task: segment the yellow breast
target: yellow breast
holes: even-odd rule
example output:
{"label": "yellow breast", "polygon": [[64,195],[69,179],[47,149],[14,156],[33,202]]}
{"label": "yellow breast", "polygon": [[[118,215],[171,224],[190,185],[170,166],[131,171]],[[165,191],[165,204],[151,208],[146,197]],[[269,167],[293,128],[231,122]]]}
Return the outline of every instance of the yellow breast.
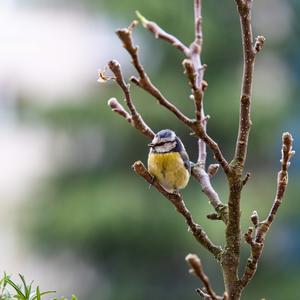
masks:
{"label": "yellow breast", "polygon": [[183,189],[187,184],[189,180],[190,175],[188,171],[185,167],[182,158],[178,152],[172,152],[168,153],[150,153],[148,159],[148,170],[151,175],[155,177],[155,178],[168,192],[172,193],[178,189]]}

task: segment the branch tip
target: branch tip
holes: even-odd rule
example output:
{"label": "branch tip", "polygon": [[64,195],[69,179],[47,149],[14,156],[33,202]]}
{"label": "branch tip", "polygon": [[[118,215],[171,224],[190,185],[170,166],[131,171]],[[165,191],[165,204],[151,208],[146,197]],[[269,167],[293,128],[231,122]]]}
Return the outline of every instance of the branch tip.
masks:
{"label": "branch tip", "polygon": [[116,98],[110,98],[107,103],[108,105],[112,110],[113,111],[117,113],[123,117],[130,123],[132,123],[132,117],[130,115],[118,101]]}
{"label": "branch tip", "polygon": [[141,22],[144,27],[146,27],[146,24],[150,22],[137,10],[136,9],[135,13],[138,18]]}
{"label": "branch tip", "polygon": [[259,217],[257,211],[253,211],[253,212],[250,218],[252,222],[255,227],[256,229],[259,224]]}
{"label": "branch tip", "polygon": [[138,25],[140,23],[136,20],[133,20],[129,26],[128,25],[128,29],[131,33]]}
{"label": "branch tip", "polygon": [[[204,299],[209,299],[213,300],[220,299],[213,290],[210,282],[208,277],[204,272],[202,264],[200,258],[195,254],[191,254],[191,253],[184,258],[191,268],[192,269],[188,272],[196,276],[201,280],[204,285],[204,287],[201,291],[201,289],[196,289],[197,293],[200,293],[201,296],[205,295]],[[205,288],[205,292],[203,291]]]}
{"label": "branch tip", "polygon": [[255,273],[257,268],[258,262],[261,256],[266,236],[276,216],[281,205],[288,182],[288,168],[290,159],[294,155],[294,151],[292,151],[293,142],[293,138],[291,134],[287,132],[282,134],[281,165],[281,169],[278,173],[277,180],[277,189],[275,198],[272,206],[266,219],[260,222],[256,211],[253,212],[250,218],[256,229],[255,236],[256,237],[252,238],[252,233],[249,227],[248,231],[244,236],[247,243],[251,244],[251,253],[246,266],[243,277],[241,278],[240,285],[242,290],[248,284],[253,277]]}

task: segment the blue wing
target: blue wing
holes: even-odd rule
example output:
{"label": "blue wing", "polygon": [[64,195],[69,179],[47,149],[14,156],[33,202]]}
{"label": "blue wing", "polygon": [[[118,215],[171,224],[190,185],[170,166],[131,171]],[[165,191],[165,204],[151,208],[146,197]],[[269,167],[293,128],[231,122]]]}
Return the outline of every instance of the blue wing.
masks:
{"label": "blue wing", "polygon": [[176,139],[177,145],[175,150],[179,152],[184,163],[185,168],[191,173],[191,164],[189,158],[189,157],[182,142],[179,137],[176,137]]}

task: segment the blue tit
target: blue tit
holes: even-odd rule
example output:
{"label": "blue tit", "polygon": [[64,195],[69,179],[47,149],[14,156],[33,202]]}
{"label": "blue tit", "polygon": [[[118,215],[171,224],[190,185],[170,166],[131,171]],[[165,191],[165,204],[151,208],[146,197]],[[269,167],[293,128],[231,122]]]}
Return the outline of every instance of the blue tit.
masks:
{"label": "blue tit", "polygon": [[148,171],[168,193],[177,193],[179,189],[185,188],[189,181],[191,170],[191,164],[188,155],[182,142],[178,136],[176,136],[175,132],[169,129],[165,129],[158,132],[150,144],[149,143],[150,150],[148,158]]}

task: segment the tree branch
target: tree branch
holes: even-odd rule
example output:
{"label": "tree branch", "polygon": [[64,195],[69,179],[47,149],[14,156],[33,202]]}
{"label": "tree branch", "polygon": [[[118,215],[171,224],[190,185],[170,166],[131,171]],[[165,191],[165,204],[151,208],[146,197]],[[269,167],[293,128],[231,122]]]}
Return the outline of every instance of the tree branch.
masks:
{"label": "tree branch", "polygon": [[160,91],[154,85],[150,80],[139,60],[138,53],[138,48],[133,44],[132,31],[131,27],[128,28],[118,29],[116,33],[123,43],[123,46],[128,52],[132,58],[132,62],[138,73],[141,79],[136,79],[138,78],[132,76],[131,81],[142,88],[149,93],[158,100],[159,103],[170,111],[180,120],[185,124],[190,127],[192,125],[193,121],[187,117],[176,107],[168,100],[164,97]]}
{"label": "tree branch", "polygon": [[172,35],[164,31],[159,25],[152,21],[147,20],[143,15],[141,15],[139,11],[135,11],[137,16],[140,20],[143,26],[144,27],[154,34],[155,38],[164,40],[169,43],[182,52],[187,56],[189,55],[189,48],[182,43],[179,39]]}
{"label": "tree branch", "polygon": [[215,258],[219,261],[222,251],[221,247],[214,245],[208,237],[204,230],[201,227],[201,226],[195,223],[190,212],[186,207],[181,195],[179,194],[175,194],[169,193],[165,190],[163,188],[159,183],[155,181],[151,175],[147,170],[141,161],[138,161],[133,164],[133,168],[136,173],[144,178],[147,182],[151,184],[166,198],[174,205],[177,210],[185,219],[191,231],[198,242],[205,248],[214,255]]}
{"label": "tree branch", "polygon": [[[209,200],[210,203],[214,208],[217,214],[217,219],[224,220],[222,221],[226,224],[228,220],[228,214],[227,205],[223,204],[219,197],[218,193],[215,191],[211,184],[209,174],[205,171],[203,167],[198,164],[196,164],[192,169],[192,174],[194,178],[198,181],[201,186],[202,192],[206,195]],[[211,219],[210,217],[207,218]]]}
{"label": "tree branch", "polygon": [[257,267],[258,261],[261,256],[266,236],[275,217],[282,202],[283,198],[288,182],[288,168],[290,164],[290,159],[296,153],[292,149],[293,143],[293,139],[291,134],[286,132],[287,133],[283,133],[282,140],[282,147],[281,154],[282,152],[281,165],[281,169],[278,174],[277,179],[277,189],[276,196],[273,203],[272,207],[266,219],[259,223],[257,212],[253,212],[251,219],[256,228],[255,236],[252,238],[252,234],[246,233],[245,236],[246,241],[251,247],[251,255],[247,263],[244,274],[241,280],[240,284],[240,288],[243,289],[247,285],[254,275],[256,271]]}
{"label": "tree branch", "polygon": [[124,93],[126,103],[131,113],[131,115],[128,114],[119,102],[115,99],[110,99],[108,103],[112,110],[116,112],[120,115],[124,117],[137,129],[142,133],[149,138],[153,138],[155,134],[145,122],[141,116],[137,111],[132,101],[130,92],[129,85],[125,83],[122,73],[120,65],[116,60],[112,60],[107,64],[114,75],[117,83],[121,88]]}
{"label": "tree branch", "polygon": [[239,14],[242,33],[243,53],[244,57],[243,76],[241,92],[240,114],[239,129],[236,146],[234,161],[241,170],[238,171],[242,173],[246,158],[250,128],[252,124],[250,116],[252,92],[252,86],[255,58],[255,54],[261,50],[265,40],[264,37],[258,37],[254,46],[253,45],[253,38],[251,20],[252,4],[253,0],[235,0],[236,2]]}
{"label": "tree branch", "polygon": [[240,260],[240,237],[241,233],[240,224],[240,206],[241,192],[243,188],[250,176],[246,176],[245,180],[242,179],[247,152],[248,146],[248,141],[251,124],[250,112],[251,108],[252,86],[253,74],[256,50],[254,50],[251,20],[251,10],[253,0],[235,0],[237,7],[240,19],[243,50],[243,57],[244,61],[242,86],[241,91],[239,128],[234,158],[230,164],[230,171],[228,176],[230,191],[228,203],[228,221],[226,231],[226,243],[225,252],[222,259],[225,286],[230,298],[236,299],[240,296],[239,285],[239,281],[238,272]]}
{"label": "tree branch", "polygon": [[195,254],[188,254],[185,259],[191,268],[189,271],[192,275],[193,274],[198,277],[203,284],[205,289],[205,293],[202,289],[197,289],[197,293],[199,293],[204,299],[215,300],[220,300],[224,298],[219,296],[214,292],[214,291],[211,285],[210,281],[208,277],[205,273],[200,258]]}

